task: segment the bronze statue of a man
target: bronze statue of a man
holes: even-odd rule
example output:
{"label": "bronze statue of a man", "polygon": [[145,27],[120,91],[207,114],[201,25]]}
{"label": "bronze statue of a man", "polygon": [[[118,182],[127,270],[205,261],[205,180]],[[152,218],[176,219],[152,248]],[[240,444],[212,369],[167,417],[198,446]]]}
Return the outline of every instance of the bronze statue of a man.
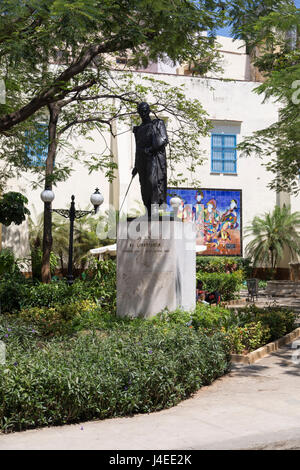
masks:
{"label": "bronze statue of a man", "polygon": [[167,189],[167,171],[166,152],[165,147],[168,143],[168,138],[166,128],[163,120],[159,119],[150,120],[150,107],[147,102],[143,102],[138,105],[137,110],[142,120],[141,125],[134,127],[133,131],[135,135],[136,147],[136,152],[135,165],[132,171],[133,178],[138,172],[141,187],[141,191],[143,202],[148,212],[149,217],[151,214],[152,205],[159,206],[166,203]]}

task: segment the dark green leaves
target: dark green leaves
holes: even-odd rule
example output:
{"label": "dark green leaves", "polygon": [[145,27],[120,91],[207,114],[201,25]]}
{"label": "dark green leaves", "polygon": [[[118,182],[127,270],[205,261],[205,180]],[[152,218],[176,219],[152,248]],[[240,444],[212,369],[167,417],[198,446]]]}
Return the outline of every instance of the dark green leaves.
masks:
{"label": "dark green leaves", "polygon": [[0,200],[0,222],[8,227],[12,223],[19,225],[25,220],[26,216],[30,214],[30,212],[25,205],[29,202],[26,197],[21,194],[17,192],[9,192],[4,194]]}

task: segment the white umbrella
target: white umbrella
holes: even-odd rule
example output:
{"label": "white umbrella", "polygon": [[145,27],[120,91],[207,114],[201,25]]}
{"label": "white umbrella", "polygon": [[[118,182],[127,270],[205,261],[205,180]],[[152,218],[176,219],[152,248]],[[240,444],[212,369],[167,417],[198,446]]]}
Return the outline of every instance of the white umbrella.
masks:
{"label": "white umbrella", "polygon": [[110,245],[109,245],[93,249],[89,250],[92,255],[96,255],[108,253],[112,255],[116,255],[117,245],[116,244]]}
{"label": "white umbrella", "polygon": [[198,253],[206,251],[207,247],[206,245],[196,245],[196,252]]}

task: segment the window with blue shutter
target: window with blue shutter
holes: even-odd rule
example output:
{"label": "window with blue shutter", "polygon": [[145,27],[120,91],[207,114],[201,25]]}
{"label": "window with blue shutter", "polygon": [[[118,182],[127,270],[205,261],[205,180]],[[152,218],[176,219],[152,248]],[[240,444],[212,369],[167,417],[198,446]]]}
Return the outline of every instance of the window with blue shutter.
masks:
{"label": "window with blue shutter", "polygon": [[237,163],[236,140],[236,135],[216,134],[212,134],[211,162],[211,171],[217,173],[237,173]]}
{"label": "window with blue shutter", "polygon": [[41,123],[35,125],[36,129],[34,133],[34,140],[33,137],[33,131],[26,131],[25,133],[26,139],[25,150],[28,161],[27,164],[30,166],[44,166],[47,158],[48,150],[48,128],[47,124]]}

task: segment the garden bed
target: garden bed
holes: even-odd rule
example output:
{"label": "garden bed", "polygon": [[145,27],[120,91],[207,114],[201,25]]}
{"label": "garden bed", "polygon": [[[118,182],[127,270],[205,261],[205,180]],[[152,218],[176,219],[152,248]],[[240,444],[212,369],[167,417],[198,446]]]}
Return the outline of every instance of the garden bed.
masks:
{"label": "garden bed", "polygon": [[[241,355],[244,351],[251,352],[292,332],[295,328],[295,316],[289,311],[276,308],[259,309],[254,306],[237,310],[198,304],[194,312],[175,311],[171,312],[165,311],[150,320],[118,318],[115,314],[115,279],[108,264],[102,267],[101,277],[91,281],[76,281],[71,288],[62,282],[55,282],[48,285],[23,284],[22,278],[19,285],[8,280],[2,285],[3,303],[9,313],[0,315],[0,340],[6,344],[6,363],[0,366],[0,433],[51,425],[59,425],[94,419],[98,419],[152,412],[173,406],[191,395],[204,385],[208,385],[229,371],[232,354]],[[4,285],[12,288],[6,298]]]}
{"label": "garden bed", "polygon": [[[74,321],[66,318],[60,329],[59,310],[49,309],[50,317],[38,309],[24,312],[19,316],[0,316],[0,339],[6,343],[6,363],[0,366],[0,432],[18,431],[44,426],[68,424],[90,420],[133,415],[139,413],[148,413],[170,407],[189,397],[203,386],[208,385],[217,378],[227,373],[230,367],[230,357],[228,344],[223,334],[219,332],[209,336],[203,335],[193,328],[139,320],[126,321],[106,317],[99,311],[83,313],[81,325],[77,314]],[[90,330],[85,329],[90,315]],[[91,322],[98,327],[92,328]]]}
{"label": "garden bed", "polygon": [[300,337],[300,328],[295,329],[295,330],[281,338],[257,349],[257,350],[250,352],[247,354],[231,354],[231,361],[234,363],[252,364],[273,352],[277,351],[280,348],[288,344],[289,344],[295,340]]}

